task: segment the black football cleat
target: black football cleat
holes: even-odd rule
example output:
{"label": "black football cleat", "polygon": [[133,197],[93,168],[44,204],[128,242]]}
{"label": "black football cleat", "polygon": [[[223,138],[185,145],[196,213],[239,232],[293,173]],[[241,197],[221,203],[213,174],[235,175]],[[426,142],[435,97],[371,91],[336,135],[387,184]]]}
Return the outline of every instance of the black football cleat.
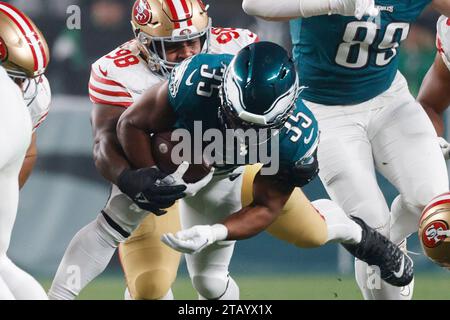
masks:
{"label": "black football cleat", "polygon": [[401,249],[384,236],[366,224],[362,219],[353,216],[350,218],[360,225],[362,229],[362,241],[358,244],[342,244],[347,251],[357,258],[365,262],[370,266],[377,266],[380,270],[381,279],[394,286],[400,287],[408,285],[413,279],[413,262]]}

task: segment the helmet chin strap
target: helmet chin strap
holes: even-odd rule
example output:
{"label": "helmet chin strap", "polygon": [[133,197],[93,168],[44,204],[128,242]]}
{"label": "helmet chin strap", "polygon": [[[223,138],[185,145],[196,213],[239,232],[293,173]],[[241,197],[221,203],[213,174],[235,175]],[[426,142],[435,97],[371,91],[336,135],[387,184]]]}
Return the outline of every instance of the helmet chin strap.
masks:
{"label": "helmet chin strap", "polygon": [[[211,19],[208,19],[208,26],[202,31],[198,31],[188,35],[167,37],[152,37],[144,33],[139,29],[135,29],[135,37],[141,46],[141,50],[145,51],[147,65],[152,72],[159,73],[163,78],[168,78],[173,68],[177,66],[180,62],[174,62],[168,61],[166,54],[165,45],[166,42],[183,42],[198,39],[201,41],[200,45],[201,51],[198,53],[208,53],[210,45]],[[158,51],[157,44],[160,46]]]}

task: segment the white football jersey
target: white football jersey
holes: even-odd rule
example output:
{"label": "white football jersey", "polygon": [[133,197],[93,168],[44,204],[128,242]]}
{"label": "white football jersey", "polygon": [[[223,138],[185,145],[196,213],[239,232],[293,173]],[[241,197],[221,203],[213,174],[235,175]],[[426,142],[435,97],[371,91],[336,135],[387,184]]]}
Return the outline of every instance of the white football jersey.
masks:
{"label": "white football jersey", "polygon": [[445,16],[441,15],[438,20],[437,25],[437,34],[436,45],[439,52],[444,62],[450,71],[450,19]]}
{"label": "white football jersey", "polygon": [[[151,71],[142,57],[136,40],[131,40],[100,59],[92,65],[91,74],[89,85],[89,93],[92,103],[124,107],[128,107],[137,99],[149,88],[165,79],[161,76]],[[259,40],[257,35],[246,29],[226,28],[211,28],[210,40],[208,53],[217,54],[235,54],[244,47]]]}
{"label": "white football jersey", "polygon": [[11,165],[21,165],[27,149],[30,143],[32,126],[29,112],[23,98],[22,92],[16,84],[11,79],[7,74],[4,68],[0,66],[0,98],[2,102],[0,109],[0,118],[4,121],[0,127],[0,169],[4,169]]}
{"label": "white football jersey", "polygon": [[[48,80],[45,76],[41,76],[38,83],[30,80],[30,84],[24,94],[25,100],[27,104],[31,101],[31,104],[29,104],[29,110],[31,117],[33,125],[33,131],[37,129],[47,117],[50,108],[51,98],[51,91],[50,86]],[[33,95],[37,92],[35,91],[38,90],[37,94],[29,101],[27,100],[27,96]]]}

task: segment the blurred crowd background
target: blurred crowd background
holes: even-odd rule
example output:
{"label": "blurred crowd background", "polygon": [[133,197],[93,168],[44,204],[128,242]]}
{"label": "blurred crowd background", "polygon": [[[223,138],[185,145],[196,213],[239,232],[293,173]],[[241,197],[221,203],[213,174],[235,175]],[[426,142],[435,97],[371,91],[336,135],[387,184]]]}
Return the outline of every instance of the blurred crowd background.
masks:
{"label": "blurred crowd background", "polygon": [[[130,21],[130,17],[133,0],[13,0],[9,2],[26,12],[45,34],[51,50],[51,61],[47,75],[50,81],[54,97],[49,117],[38,131],[39,160],[33,175],[21,194],[21,203],[10,252],[11,257],[27,270],[46,277],[53,275],[69,241],[80,228],[95,218],[106,202],[110,187],[96,171],[92,159],[92,139],[89,118],[91,106],[87,90],[91,63],[133,37]],[[236,250],[231,269],[244,274],[252,274],[256,272],[329,272],[352,273],[352,258],[332,244],[317,250],[300,250],[262,234],[255,239],[240,242]],[[435,24],[439,14],[428,9],[411,29],[408,40],[403,42],[400,65],[413,93],[417,93],[421,82],[435,56]],[[257,33],[261,39],[273,41],[291,49],[288,23],[265,22],[246,15],[241,8],[241,0],[210,0],[204,2],[210,5],[209,14],[213,21],[213,26],[248,28]],[[418,239],[413,237],[409,249],[420,254],[414,258],[419,271],[443,272],[422,255]],[[71,5],[77,5],[81,10],[81,29],[68,30],[66,23],[72,12],[66,12]],[[305,191],[312,200],[328,197],[317,178]],[[396,195],[396,191],[380,177],[389,204]],[[110,271],[120,271],[118,259],[113,259]]]}
{"label": "blurred crowd background", "polygon": [[[49,67],[48,74],[53,81],[52,86],[54,92],[79,95],[86,95],[86,89],[90,71],[90,65],[96,60],[133,36],[129,22],[131,10],[134,1],[130,0],[14,0],[8,1],[22,9],[34,20],[44,33],[52,51],[52,62]],[[429,8],[411,28],[408,39],[404,41],[400,65],[409,82],[412,91],[417,92],[422,79],[432,62],[435,54],[435,23],[439,15]],[[241,0],[213,1],[204,1],[210,5],[209,13],[213,21],[213,26],[249,28],[259,35],[261,39],[269,39],[290,48],[290,41],[287,23],[275,23],[265,22],[246,15],[241,8]],[[64,27],[68,18],[67,8],[72,5],[77,5],[81,10],[81,30],[69,30]]]}

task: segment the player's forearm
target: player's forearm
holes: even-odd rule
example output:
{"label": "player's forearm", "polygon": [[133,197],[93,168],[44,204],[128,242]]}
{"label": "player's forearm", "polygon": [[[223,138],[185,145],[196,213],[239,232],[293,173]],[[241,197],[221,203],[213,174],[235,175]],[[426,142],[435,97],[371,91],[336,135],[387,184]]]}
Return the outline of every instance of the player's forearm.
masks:
{"label": "player's forearm", "polygon": [[95,140],[93,153],[95,166],[101,175],[106,179],[112,183],[117,184],[117,180],[120,175],[125,169],[129,169],[130,166],[121,147],[116,135],[110,134]]}
{"label": "player's forearm", "polygon": [[438,135],[443,136],[445,130],[443,116],[444,112],[450,104],[450,73],[439,54],[437,54],[434,63],[423,80],[417,99],[427,113],[435,128]]}
{"label": "player's forearm", "polygon": [[150,135],[144,128],[137,125],[132,119],[125,116],[120,119],[117,126],[117,135],[122,148],[130,164],[137,169],[150,167],[154,165],[154,161],[152,156],[151,147]]}
{"label": "player's forearm", "polygon": [[223,223],[226,227],[228,231],[227,240],[241,240],[250,238],[260,233],[270,226],[281,212],[282,208],[278,208],[278,210],[269,209],[268,207],[260,206],[252,206],[252,205],[243,208],[239,211],[228,217]]}
{"label": "player's forearm", "polygon": [[450,16],[450,1],[446,0],[433,0],[432,3],[433,8],[439,12],[440,13],[448,17]]}
{"label": "player's forearm", "polygon": [[24,160],[19,176],[19,188],[22,189],[29,177],[30,176],[35,164],[37,159],[37,154],[32,154],[34,155],[27,155]]}
{"label": "player's forearm", "polygon": [[277,1],[269,0],[244,0],[242,5],[243,9],[247,14],[271,20],[275,18],[279,18],[283,19],[287,18],[306,17],[314,15],[322,15],[330,13],[330,0],[281,0]]}
{"label": "player's forearm", "polygon": [[294,187],[272,176],[266,176],[259,173],[255,177],[253,184],[253,203],[228,217],[223,223],[228,228],[228,240],[238,240],[250,238],[263,231],[278,217],[293,191]]}
{"label": "player's forearm", "polygon": [[431,121],[435,129],[438,136],[443,137],[445,133],[445,129],[443,115],[444,114],[436,112],[433,108],[426,107],[424,105],[423,107]]}
{"label": "player's forearm", "polygon": [[280,0],[276,1],[270,0],[243,0],[242,8],[247,14],[255,16],[268,20],[285,20],[297,18],[306,18],[316,16],[332,14],[339,14],[347,16],[352,16],[358,14],[355,12],[362,8],[361,16],[365,14],[376,15],[379,13],[377,12],[371,3],[361,7],[357,10],[355,0]]}

